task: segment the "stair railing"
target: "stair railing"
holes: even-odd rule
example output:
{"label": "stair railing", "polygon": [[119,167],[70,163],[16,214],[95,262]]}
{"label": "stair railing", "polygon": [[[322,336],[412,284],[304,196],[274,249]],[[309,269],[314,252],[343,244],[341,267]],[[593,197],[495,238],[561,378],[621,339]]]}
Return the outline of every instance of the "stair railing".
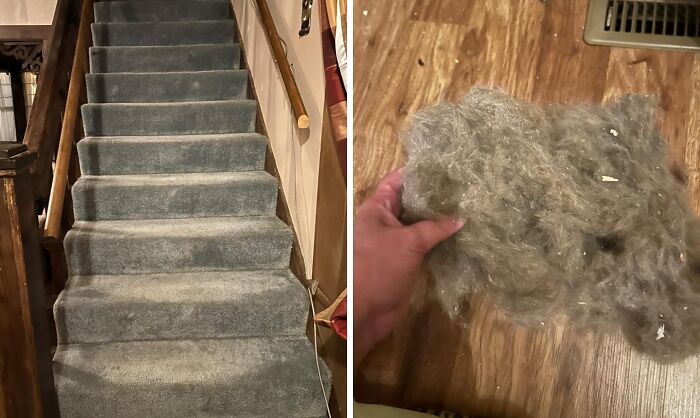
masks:
{"label": "stair railing", "polygon": [[58,145],[63,110],[65,106],[71,68],[78,35],[81,10],[81,0],[58,0],[52,25],[48,46],[44,48],[42,68],[37,81],[37,89],[23,142],[27,146],[28,151],[36,154],[36,161],[31,168],[34,194],[40,214],[45,209],[49,198],[51,179],[53,175],[53,161]]}
{"label": "stair railing", "polygon": [[310,124],[310,120],[290,65],[285,52],[281,39],[279,35],[266,0],[255,0],[260,19],[272,50],[273,56],[280,72],[292,109],[297,120],[297,126],[302,129],[308,128]]}
{"label": "stair railing", "polygon": [[81,175],[77,158],[76,143],[82,138],[80,106],[86,102],[85,75],[88,71],[88,51],[92,43],[90,28],[93,18],[93,0],[83,0],[80,20],[75,51],[73,58],[68,91],[59,140],[44,227],[42,243],[49,254],[53,272],[54,285],[60,289],[64,286],[67,278],[67,268],[65,262],[62,225],[69,227],[73,222],[73,212],[70,186]]}

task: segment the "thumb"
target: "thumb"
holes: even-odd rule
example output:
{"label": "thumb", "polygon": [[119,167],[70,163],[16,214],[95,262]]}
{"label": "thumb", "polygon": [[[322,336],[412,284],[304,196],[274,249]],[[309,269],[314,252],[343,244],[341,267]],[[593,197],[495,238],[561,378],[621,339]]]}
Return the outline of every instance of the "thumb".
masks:
{"label": "thumb", "polygon": [[449,218],[444,218],[436,220],[425,220],[408,226],[412,246],[414,251],[422,253],[426,253],[439,243],[450,237],[458,231],[464,226],[464,221],[459,219]]}

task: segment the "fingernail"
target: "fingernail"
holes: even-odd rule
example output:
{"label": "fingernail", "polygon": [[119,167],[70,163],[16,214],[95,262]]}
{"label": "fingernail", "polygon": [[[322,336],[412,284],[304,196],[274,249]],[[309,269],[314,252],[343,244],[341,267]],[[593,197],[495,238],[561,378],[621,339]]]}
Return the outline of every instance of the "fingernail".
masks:
{"label": "fingernail", "polygon": [[461,219],[454,218],[453,220],[452,218],[452,223],[454,224],[455,230],[459,230],[460,229],[465,225],[465,221]]}

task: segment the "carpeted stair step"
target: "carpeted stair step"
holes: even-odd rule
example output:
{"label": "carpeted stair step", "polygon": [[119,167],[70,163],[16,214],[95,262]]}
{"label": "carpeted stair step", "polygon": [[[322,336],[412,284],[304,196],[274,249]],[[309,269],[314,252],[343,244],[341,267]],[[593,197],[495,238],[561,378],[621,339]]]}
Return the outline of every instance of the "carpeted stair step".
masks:
{"label": "carpeted stair step", "polygon": [[55,379],[62,417],[79,418],[109,417],[114,418],[147,417],[152,418],[229,417],[325,417],[325,407],[316,369],[313,347],[305,336],[297,337],[285,337],[133,342],[59,346],[54,358]]}
{"label": "carpeted stair step", "polygon": [[211,44],[168,46],[115,46],[93,47],[89,49],[90,68],[92,73],[125,72],[154,72],[226,70],[238,69],[240,62],[240,48],[238,44],[226,43],[228,44]]}
{"label": "carpeted stair step", "polygon": [[157,73],[108,73],[86,74],[88,99],[89,103],[141,103],[164,102],[211,101],[224,100],[245,99],[247,95],[247,72],[243,70],[233,70],[229,71],[173,72]]}
{"label": "carpeted stair step", "polygon": [[226,1],[201,1],[197,0],[179,1],[123,1],[95,2],[94,7],[95,22],[158,22],[181,21],[227,19],[231,17],[230,6]]}
{"label": "carpeted stair step", "polygon": [[98,342],[245,337],[271,335],[285,336],[304,335],[308,308],[308,297],[301,283],[287,270],[265,271],[205,272],[172,274],[81,276],[72,277],[54,305],[56,322],[60,344]]}
{"label": "carpeted stair step", "polygon": [[211,21],[162,22],[155,23],[151,22],[117,23],[92,23],[93,45],[98,46],[150,46],[234,43],[234,25],[233,20],[213,20]]}
{"label": "carpeted stair step", "polygon": [[89,136],[176,135],[254,132],[255,128],[256,112],[256,103],[252,100],[233,100],[229,101],[213,101],[146,104],[135,104],[109,103],[103,104],[86,104],[81,107],[85,134]]}
{"label": "carpeted stair step", "polygon": [[188,173],[264,170],[266,147],[266,137],[254,133],[160,136],[94,137],[87,137],[77,143],[81,172],[85,175],[106,175],[160,173]]}
{"label": "carpeted stair step", "polygon": [[66,256],[70,275],[134,274],[167,272],[171,273],[199,271],[268,270],[288,268],[292,241],[292,235],[289,227],[276,217],[219,217],[213,218],[101,221],[76,221],[65,237]]}
{"label": "carpeted stair step", "polygon": [[83,176],[74,185],[72,191],[75,219],[79,220],[164,219],[230,216],[271,216],[275,214],[278,184],[274,177],[263,171],[250,171],[248,172],[128,175],[110,176]]}

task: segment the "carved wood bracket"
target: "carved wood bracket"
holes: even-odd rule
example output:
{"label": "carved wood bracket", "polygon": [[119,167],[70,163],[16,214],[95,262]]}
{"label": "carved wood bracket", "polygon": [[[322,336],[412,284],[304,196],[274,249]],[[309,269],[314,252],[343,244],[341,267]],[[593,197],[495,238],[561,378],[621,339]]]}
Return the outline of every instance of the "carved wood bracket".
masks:
{"label": "carved wood bracket", "polygon": [[40,41],[0,41],[0,54],[10,57],[12,57],[22,62],[22,71],[29,71],[36,75],[40,72],[43,61],[43,43]]}

